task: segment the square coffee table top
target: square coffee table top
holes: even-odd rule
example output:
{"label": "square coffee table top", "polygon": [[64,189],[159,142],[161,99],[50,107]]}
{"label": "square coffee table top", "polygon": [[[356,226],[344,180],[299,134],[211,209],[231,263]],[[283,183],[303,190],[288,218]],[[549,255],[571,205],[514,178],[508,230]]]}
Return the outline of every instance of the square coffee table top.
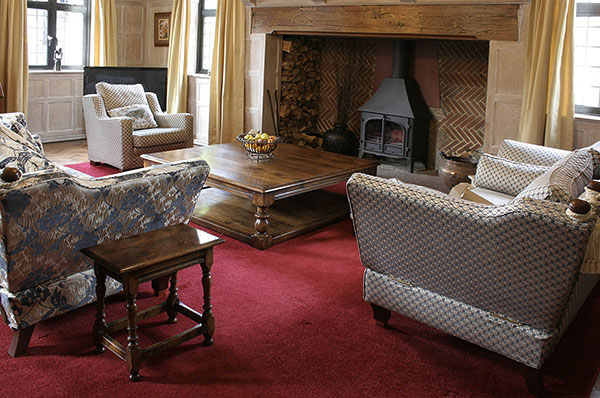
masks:
{"label": "square coffee table top", "polygon": [[231,186],[241,188],[248,192],[267,193],[279,193],[300,189],[304,185],[317,186],[325,186],[346,180],[353,172],[369,172],[374,174],[379,163],[375,161],[297,146],[292,144],[280,143],[274,153],[274,159],[261,160],[249,159],[241,144],[236,142],[168,151],[142,155],[144,159],[152,163],[157,164],[200,158],[206,160],[210,167],[210,173],[208,178],[207,185],[226,188]]}

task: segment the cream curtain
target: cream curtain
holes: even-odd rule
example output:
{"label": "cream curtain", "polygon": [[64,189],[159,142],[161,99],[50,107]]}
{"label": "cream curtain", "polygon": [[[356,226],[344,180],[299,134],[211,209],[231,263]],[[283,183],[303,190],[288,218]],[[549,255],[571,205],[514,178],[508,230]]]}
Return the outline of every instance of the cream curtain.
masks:
{"label": "cream curtain", "polygon": [[241,0],[220,0],[217,7],[215,37],[211,75],[210,91],[209,144],[225,143],[234,141],[237,134],[243,133],[244,124],[244,91],[245,69],[245,8]]}
{"label": "cream curtain", "polygon": [[573,149],[573,70],[574,54],[573,31],[575,0],[531,0],[530,21],[522,106],[519,130],[519,141],[566,149]]}
{"label": "cream curtain", "polygon": [[94,0],[93,17],[93,31],[92,42],[93,54],[91,62],[95,66],[117,66],[117,12],[115,0]]}
{"label": "cream curtain", "polygon": [[167,113],[174,113],[186,112],[187,108],[187,73],[188,47],[190,27],[191,4],[190,0],[173,0],[169,41],[168,62]]}
{"label": "cream curtain", "polygon": [[0,100],[2,107],[0,111],[11,112],[22,112],[27,113],[28,97],[28,71],[26,19],[27,15],[27,0],[0,0],[0,79],[6,98]]}

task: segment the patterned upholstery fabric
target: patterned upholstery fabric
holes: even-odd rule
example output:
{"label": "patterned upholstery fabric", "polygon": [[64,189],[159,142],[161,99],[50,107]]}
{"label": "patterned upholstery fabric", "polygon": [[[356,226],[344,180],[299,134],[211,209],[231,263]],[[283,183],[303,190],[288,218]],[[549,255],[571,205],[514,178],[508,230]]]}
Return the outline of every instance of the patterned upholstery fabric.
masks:
{"label": "patterned upholstery fabric", "polygon": [[186,143],[188,136],[187,131],[177,128],[154,128],[152,129],[146,129],[134,131],[133,136],[133,143],[134,147],[139,148],[174,144],[181,143]]}
{"label": "patterned upholstery fabric", "polygon": [[413,185],[392,183],[380,178],[356,173],[348,182],[347,188],[361,260],[365,268],[364,285],[365,300],[416,319],[532,367],[539,368],[552,351],[571,314],[566,310],[581,299],[572,295],[588,293],[585,289],[575,289],[585,248],[598,216],[583,223],[566,216],[566,205],[558,203],[526,199],[499,206],[491,206],[453,198],[439,192],[432,192]]}
{"label": "patterned upholstery fabric", "polygon": [[549,167],[516,162],[485,154],[483,154],[478,163],[477,169],[473,183],[475,186],[501,192],[509,195],[516,196],[536,178],[548,170]]}
{"label": "patterned upholstery fabric", "polygon": [[0,124],[0,168],[4,168],[8,166],[17,168],[23,173],[34,172],[40,170],[52,169],[54,167],[46,157],[32,148],[33,144],[21,136],[8,129],[2,124]]}
{"label": "patterned upholstery fabric", "polygon": [[[23,113],[17,112],[13,113],[8,113],[0,114],[0,125],[2,125],[15,134],[9,136],[11,138],[27,145],[38,152],[43,154],[43,149],[41,141],[28,130],[24,115]],[[5,130],[1,134],[6,135]]]}
{"label": "patterned upholstery fabric", "polygon": [[152,113],[148,105],[143,105],[139,104],[137,105],[131,105],[119,108],[115,108],[108,111],[109,116],[113,117],[124,116],[129,117],[133,119],[133,129],[136,130],[148,128],[153,128],[158,126],[152,115]]}
{"label": "patterned upholstery fabric", "polygon": [[504,140],[500,146],[498,152],[498,157],[522,163],[546,166],[551,166],[559,160],[570,153],[569,151],[537,145],[510,140]]}
{"label": "patterned upholstery fabric", "polygon": [[[132,118],[120,117],[109,118],[103,100],[99,95],[87,95],[83,97],[83,103],[89,160],[109,164],[122,170],[127,170],[142,167],[143,162],[139,155],[155,152],[193,147],[194,123],[192,114],[163,114],[155,94],[151,93],[145,93],[145,98],[147,98],[155,120],[159,127],[155,129],[133,130]],[[151,133],[150,130],[158,130]],[[163,133],[165,137],[160,137]]]}
{"label": "patterned upholstery fabric", "polygon": [[516,199],[529,198],[547,200],[562,203],[568,203],[570,199],[578,197],[584,190],[586,184],[592,179],[593,173],[593,168],[591,155],[586,151],[579,150],[571,153],[560,160],[551,167],[548,171],[541,175],[528,185],[522,192],[517,195]]}
{"label": "patterned upholstery fabric", "polygon": [[[201,161],[181,162],[95,179],[79,179],[59,170],[25,174],[18,182],[0,186],[1,233],[6,238],[0,241],[0,294],[3,310],[10,327],[17,329],[25,327],[95,300],[92,261],[81,254],[79,250],[105,241],[129,236],[169,225],[188,222],[209,170],[207,162]],[[117,291],[117,284],[111,281],[110,292]]]}
{"label": "patterned upholstery fabric", "polygon": [[116,108],[120,108],[131,105],[148,105],[143,86],[139,84],[128,85],[124,84],[109,84],[104,82],[96,83],[96,91],[101,97],[107,110],[111,110]]}

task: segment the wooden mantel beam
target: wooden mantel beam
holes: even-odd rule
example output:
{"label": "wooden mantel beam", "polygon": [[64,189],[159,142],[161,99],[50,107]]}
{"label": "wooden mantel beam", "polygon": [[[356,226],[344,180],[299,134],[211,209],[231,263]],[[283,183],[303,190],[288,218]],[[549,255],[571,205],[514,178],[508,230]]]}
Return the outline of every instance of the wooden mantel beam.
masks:
{"label": "wooden mantel beam", "polygon": [[389,37],[435,38],[518,41],[519,37],[519,5],[514,4],[454,5],[401,5],[379,6],[314,6],[292,7],[252,7],[252,33],[337,35]]}

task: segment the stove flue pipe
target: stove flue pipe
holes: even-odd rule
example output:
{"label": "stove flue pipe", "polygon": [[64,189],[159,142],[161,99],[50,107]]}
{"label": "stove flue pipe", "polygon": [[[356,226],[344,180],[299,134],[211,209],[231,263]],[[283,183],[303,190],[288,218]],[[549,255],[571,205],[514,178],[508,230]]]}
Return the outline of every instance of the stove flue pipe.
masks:
{"label": "stove flue pipe", "polygon": [[410,57],[408,41],[400,39],[395,39],[394,44],[392,74],[392,78],[406,78],[408,75],[408,61]]}

